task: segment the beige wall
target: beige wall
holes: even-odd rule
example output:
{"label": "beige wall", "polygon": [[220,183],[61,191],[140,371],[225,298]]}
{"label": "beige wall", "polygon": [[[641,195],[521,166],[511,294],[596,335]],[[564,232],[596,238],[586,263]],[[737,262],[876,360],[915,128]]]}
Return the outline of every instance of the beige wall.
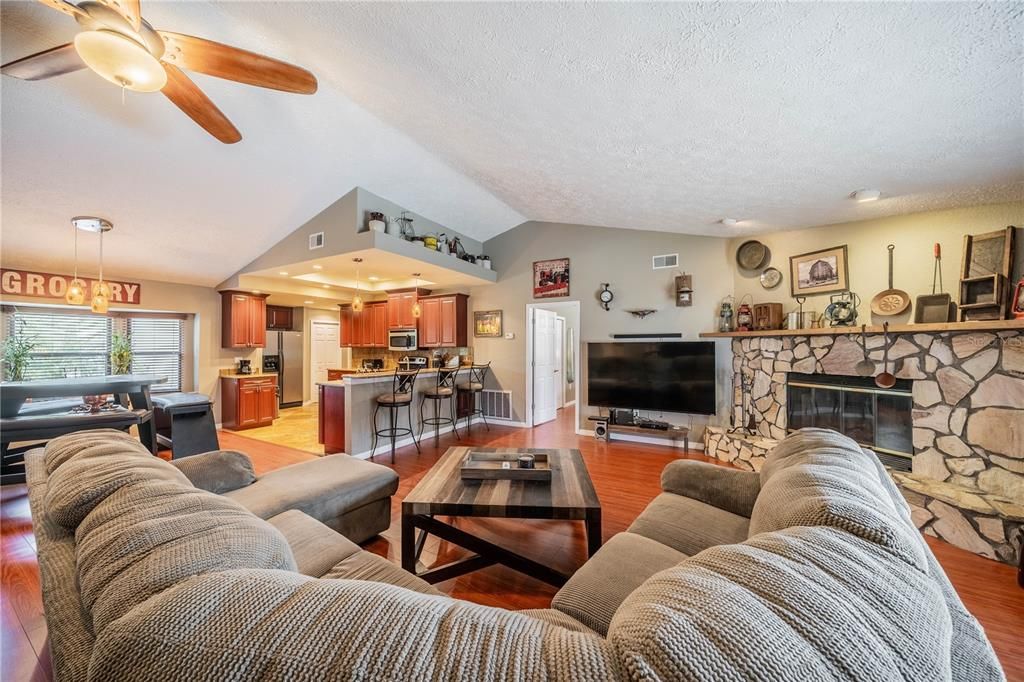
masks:
{"label": "beige wall", "polygon": [[[260,354],[258,350],[245,351],[221,348],[221,297],[213,288],[142,280],[140,305],[117,307],[111,309],[133,312],[151,311],[183,313],[193,316],[185,331],[186,339],[186,349],[183,367],[183,389],[196,391],[210,395],[215,401],[219,399],[219,373],[221,368],[231,368],[235,366],[234,357],[247,357],[252,359],[254,366],[258,365]],[[63,302],[56,299],[6,295],[1,298],[4,304],[36,304],[59,305]],[[4,267],[17,268],[17,263],[4,263]],[[218,409],[216,414],[218,423],[221,415]]]}
{"label": "beige wall", "polygon": [[[956,302],[964,235],[994,231],[1010,225],[1024,227],[1024,202],[1017,202],[906,215],[764,235],[756,238],[771,250],[771,265],[783,272],[783,283],[768,292],[760,286],[757,272],[740,271],[734,266],[733,253],[745,239],[733,239],[729,244],[730,264],[734,271],[735,295],[737,300],[750,293],[755,302],[782,302],[786,312],[796,309],[797,305],[790,295],[789,256],[847,244],[850,288],[863,299],[861,319],[867,323],[870,301],[875,294],[887,288],[887,244],[895,244],[894,286],[909,293],[912,298],[931,292],[933,273],[933,244],[939,242],[942,248],[942,272],[945,291],[951,293]],[[803,308],[821,313],[830,300],[827,295],[810,297]],[[1024,260],[1024,243],[1019,229],[1017,235],[1017,279],[1022,274],[1020,265]],[[913,312],[909,311],[900,316],[883,318],[895,323],[912,321]]]}
{"label": "beige wall", "polygon": [[[571,300],[580,300],[580,420],[582,428],[590,428],[585,416],[598,412],[586,405],[586,342],[610,341],[612,333],[681,332],[684,340],[698,340],[698,333],[713,328],[721,299],[732,291],[731,253],[725,239],[654,232],[551,223],[528,222],[487,242],[484,247],[499,275],[497,284],[472,288],[469,310],[503,309],[504,331],[516,334],[514,339],[473,338],[475,361],[491,361],[494,387],[512,391],[514,421],[525,421],[526,304]],[[532,261],[561,257],[570,257],[571,289],[568,299],[532,299]],[[678,252],[681,270],[693,274],[694,306],[680,308],[675,306],[673,291],[676,270],[652,270],[651,256]],[[602,282],[609,282],[615,295],[611,310],[606,312],[596,298]],[[626,309],[654,308],[659,311],[642,321],[626,313]],[[723,386],[728,362],[727,346],[719,352]],[[687,424],[688,416],[664,414],[666,421]],[[701,427],[707,418],[694,417],[694,426]],[[727,407],[721,405],[721,414],[727,414]]]}

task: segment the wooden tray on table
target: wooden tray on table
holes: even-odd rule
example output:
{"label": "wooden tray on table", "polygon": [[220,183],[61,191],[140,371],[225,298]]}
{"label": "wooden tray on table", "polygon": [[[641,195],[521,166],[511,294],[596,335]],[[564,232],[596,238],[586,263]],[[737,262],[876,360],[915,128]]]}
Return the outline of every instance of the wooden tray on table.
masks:
{"label": "wooden tray on table", "polygon": [[[539,481],[551,483],[552,474],[549,459],[547,454],[525,452],[513,453],[483,452],[470,451],[462,462],[460,472],[462,480],[498,480]],[[518,458],[525,454],[531,454],[534,458],[534,469],[521,468],[518,465]]]}

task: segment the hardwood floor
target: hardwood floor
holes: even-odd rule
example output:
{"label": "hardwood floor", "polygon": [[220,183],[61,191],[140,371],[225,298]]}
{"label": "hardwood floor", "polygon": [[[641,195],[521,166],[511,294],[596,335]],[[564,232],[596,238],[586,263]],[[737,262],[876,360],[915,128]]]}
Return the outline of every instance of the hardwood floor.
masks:
{"label": "hardwood floor", "polygon": [[[625,529],[659,491],[660,472],[668,462],[680,458],[704,459],[702,455],[658,446],[619,442],[605,443],[574,435],[572,410],[564,410],[556,421],[531,430],[493,426],[489,432],[477,426],[459,444],[513,447],[574,447],[581,450],[603,507],[603,537],[607,539]],[[26,486],[0,487],[0,681],[51,680],[46,633]],[[1005,668],[1008,679],[1024,681],[1024,590],[1017,587],[1015,568],[983,558],[934,539],[926,538],[966,605],[985,628]],[[560,571],[571,572],[586,560],[586,543],[581,522],[459,519],[456,525],[522,554],[544,560]],[[495,566],[436,585],[446,594],[478,603],[515,609],[548,607],[555,588],[501,566]],[[432,439],[424,440],[421,455],[412,446],[400,449],[392,466],[386,453],[374,460],[393,467],[400,476],[400,486],[392,507],[392,528],[364,545],[367,549],[400,563],[400,502],[445,450],[458,442],[448,433],[435,449]],[[307,452],[228,432],[220,432],[221,447],[242,450],[251,456],[258,474],[316,456]],[[466,555],[461,549],[431,537],[420,559],[427,566],[449,562]]]}

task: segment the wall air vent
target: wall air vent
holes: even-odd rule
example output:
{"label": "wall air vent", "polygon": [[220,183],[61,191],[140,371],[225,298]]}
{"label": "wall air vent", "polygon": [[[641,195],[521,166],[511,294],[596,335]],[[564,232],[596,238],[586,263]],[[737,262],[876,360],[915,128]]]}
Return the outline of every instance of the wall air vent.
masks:
{"label": "wall air vent", "polygon": [[323,247],[325,242],[324,232],[320,232],[309,235],[309,250],[319,249]]}
{"label": "wall air vent", "polygon": [[677,268],[679,260],[678,253],[672,254],[659,255],[652,257],[652,265],[654,270],[662,269]]}

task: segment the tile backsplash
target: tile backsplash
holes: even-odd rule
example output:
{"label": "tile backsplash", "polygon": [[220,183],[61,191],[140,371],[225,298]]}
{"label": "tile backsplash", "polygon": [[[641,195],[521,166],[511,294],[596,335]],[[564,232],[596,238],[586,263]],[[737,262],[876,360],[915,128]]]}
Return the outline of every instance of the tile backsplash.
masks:
{"label": "tile backsplash", "polygon": [[422,349],[413,352],[399,351],[390,351],[384,348],[369,348],[361,347],[352,349],[352,363],[355,369],[360,367],[363,359],[379,358],[383,359],[385,369],[392,369],[396,367],[398,360],[406,355],[416,355],[429,357],[433,366],[433,358],[447,353],[452,356],[459,355],[462,359],[460,364],[467,364],[473,361],[472,349],[467,347],[458,348]]}

